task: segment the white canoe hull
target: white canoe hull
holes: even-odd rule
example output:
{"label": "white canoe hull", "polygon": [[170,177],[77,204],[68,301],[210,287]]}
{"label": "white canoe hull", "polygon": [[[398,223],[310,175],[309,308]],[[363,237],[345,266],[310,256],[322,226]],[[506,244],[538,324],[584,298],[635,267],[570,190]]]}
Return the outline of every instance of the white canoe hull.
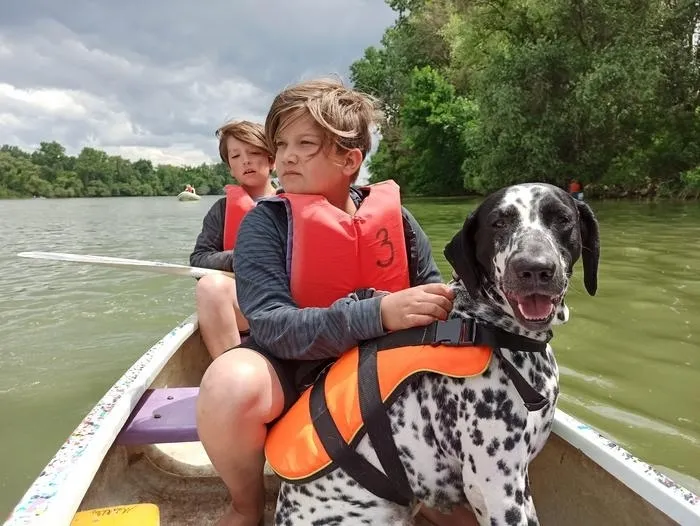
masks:
{"label": "white canoe hull", "polygon": [[[116,445],[114,440],[148,387],[196,387],[210,361],[199,334],[195,315],[182,322],[145,353],[112,387],[89,413],[30,487],[3,526],[69,526],[76,511],[151,501],[159,506],[162,525],[173,526],[211,523],[222,513],[228,502],[226,490],[210,463],[199,442],[136,446]],[[562,410],[557,410],[551,436],[545,448],[529,467],[531,486],[541,525],[603,524],[635,526],[665,524],[700,525],[700,498]],[[279,480],[269,472],[266,478],[268,494],[268,522],[272,515]]]}
{"label": "white canoe hull", "polygon": [[179,194],[178,193],[177,199],[180,201],[198,201],[202,198],[199,195],[189,192],[184,191]]}

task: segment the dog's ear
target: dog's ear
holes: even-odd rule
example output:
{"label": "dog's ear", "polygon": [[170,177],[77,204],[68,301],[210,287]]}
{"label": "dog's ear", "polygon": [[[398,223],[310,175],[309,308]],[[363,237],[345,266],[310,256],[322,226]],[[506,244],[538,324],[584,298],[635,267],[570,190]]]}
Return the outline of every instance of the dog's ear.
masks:
{"label": "dog's ear", "polygon": [[582,258],[584,273],[584,284],[589,295],[594,296],[597,290],[597,277],[599,261],[600,248],[599,229],[598,222],[591,208],[583,201],[575,200],[579,218],[579,226],[582,243]]}
{"label": "dog's ear", "polygon": [[477,228],[477,209],[470,214],[466,220],[461,230],[457,232],[448,244],[446,245],[443,254],[461,280],[471,297],[477,297],[481,282],[481,278],[476,256],[476,244],[475,235]]}

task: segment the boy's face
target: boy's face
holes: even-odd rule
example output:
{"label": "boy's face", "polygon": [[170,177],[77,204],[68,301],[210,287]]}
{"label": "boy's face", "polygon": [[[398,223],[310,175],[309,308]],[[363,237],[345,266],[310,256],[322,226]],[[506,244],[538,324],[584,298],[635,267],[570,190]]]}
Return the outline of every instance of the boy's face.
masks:
{"label": "boy's face", "polygon": [[253,145],[243,142],[233,137],[229,136],[226,140],[228,153],[228,160],[231,174],[241,186],[246,187],[257,188],[267,184],[270,173],[274,167],[274,163],[270,161],[268,153],[262,149]]}
{"label": "boy's face", "polygon": [[[357,153],[346,152],[338,153],[335,147],[323,148],[323,134],[316,122],[310,116],[304,116],[295,120],[280,131],[276,140],[276,155],[275,162],[279,179],[284,191],[289,193],[322,195],[329,199],[348,189],[353,175],[359,169],[359,165],[353,163],[352,157],[357,157]],[[361,151],[359,155],[361,164]]]}

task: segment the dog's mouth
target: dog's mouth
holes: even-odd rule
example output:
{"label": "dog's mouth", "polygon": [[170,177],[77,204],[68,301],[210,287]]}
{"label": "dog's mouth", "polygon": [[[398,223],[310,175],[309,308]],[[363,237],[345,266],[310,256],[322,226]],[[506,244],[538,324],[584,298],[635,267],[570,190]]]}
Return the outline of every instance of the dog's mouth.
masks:
{"label": "dog's mouth", "polygon": [[550,324],[554,317],[556,308],[561,302],[563,294],[554,295],[542,293],[534,293],[524,294],[506,291],[504,289],[504,294],[508,301],[517,319],[522,325],[531,330],[536,330],[545,328]]}

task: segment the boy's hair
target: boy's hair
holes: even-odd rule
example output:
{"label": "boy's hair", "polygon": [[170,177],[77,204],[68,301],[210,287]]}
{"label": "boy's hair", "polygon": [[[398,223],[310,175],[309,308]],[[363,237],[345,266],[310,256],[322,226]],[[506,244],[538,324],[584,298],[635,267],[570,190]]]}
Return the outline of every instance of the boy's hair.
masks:
{"label": "boy's hair", "polygon": [[221,159],[230,168],[227,141],[227,137],[232,137],[240,141],[262,149],[272,158],[274,157],[270,149],[266,140],[264,127],[260,124],[249,121],[244,120],[230,122],[217,129],[215,134],[219,141],[219,151]]}
{"label": "boy's hair", "polygon": [[[324,149],[334,144],[337,151],[341,149],[350,150],[358,147],[361,151],[364,159],[371,148],[371,129],[373,125],[378,125],[382,117],[377,99],[367,94],[345,87],[339,80],[322,78],[300,82],[285,89],[275,97],[267,116],[265,124],[265,133],[269,148],[274,154],[277,149],[275,145],[278,134],[291,123],[301,117],[307,115],[314,119],[324,135]],[[353,183],[359,174],[359,170],[354,176]]]}

